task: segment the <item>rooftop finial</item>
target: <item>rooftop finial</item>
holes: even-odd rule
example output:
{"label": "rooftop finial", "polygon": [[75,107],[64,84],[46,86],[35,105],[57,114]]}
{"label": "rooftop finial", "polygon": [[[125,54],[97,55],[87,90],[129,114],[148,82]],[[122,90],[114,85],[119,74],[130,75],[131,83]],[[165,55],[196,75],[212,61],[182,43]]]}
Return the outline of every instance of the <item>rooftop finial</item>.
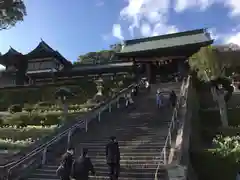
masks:
{"label": "rooftop finial", "polygon": [[43,41],[42,37],[41,39],[40,37],[41,41]]}

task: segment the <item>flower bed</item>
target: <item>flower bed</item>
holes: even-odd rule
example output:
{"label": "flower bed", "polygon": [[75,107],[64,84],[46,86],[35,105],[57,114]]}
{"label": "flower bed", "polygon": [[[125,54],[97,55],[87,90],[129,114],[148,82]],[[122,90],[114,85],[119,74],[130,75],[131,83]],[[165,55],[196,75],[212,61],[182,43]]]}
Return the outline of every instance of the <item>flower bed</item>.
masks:
{"label": "flower bed", "polygon": [[33,139],[20,140],[14,141],[10,139],[0,139],[0,149],[3,150],[19,150],[32,144],[33,143],[35,142],[31,140]]}
{"label": "flower bed", "polygon": [[23,140],[25,140],[31,138],[32,140],[36,140],[52,133],[56,127],[58,126],[54,125],[49,127],[35,126],[30,126],[23,128],[22,129],[9,127],[10,128],[0,128],[0,139],[10,139],[14,141]]}

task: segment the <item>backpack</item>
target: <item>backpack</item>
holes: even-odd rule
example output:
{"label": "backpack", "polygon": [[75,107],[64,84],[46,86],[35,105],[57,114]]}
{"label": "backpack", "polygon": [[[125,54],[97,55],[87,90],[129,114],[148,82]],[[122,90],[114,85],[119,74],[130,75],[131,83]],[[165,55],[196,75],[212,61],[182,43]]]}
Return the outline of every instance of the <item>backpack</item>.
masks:
{"label": "backpack", "polygon": [[56,171],[56,175],[59,177],[62,177],[64,174],[64,166],[61,164],[60,164]]}

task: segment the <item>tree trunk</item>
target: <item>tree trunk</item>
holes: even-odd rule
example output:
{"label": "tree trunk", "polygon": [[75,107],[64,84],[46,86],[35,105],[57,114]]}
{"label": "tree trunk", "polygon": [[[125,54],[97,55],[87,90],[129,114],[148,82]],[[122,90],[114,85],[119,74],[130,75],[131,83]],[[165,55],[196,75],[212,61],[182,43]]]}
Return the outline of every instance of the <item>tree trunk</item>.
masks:
{"label": "tree trunk", "polygon": [[217,103],[219,108],[221,121],[222,122],[222,126],[224,127],[228,127],[227,109],[226,104],[224,97],[224,92],[220,90],[216,90],[216,88],[215,87],[211,88],[211,89],[213,96],[214,99]]}

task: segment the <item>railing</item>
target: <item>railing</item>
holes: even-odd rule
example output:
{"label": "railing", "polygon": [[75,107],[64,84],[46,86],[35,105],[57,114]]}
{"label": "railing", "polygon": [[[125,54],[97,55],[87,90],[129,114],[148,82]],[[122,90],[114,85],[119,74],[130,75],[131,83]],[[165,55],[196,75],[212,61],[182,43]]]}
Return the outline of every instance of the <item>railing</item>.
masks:
{"label": "railing", "polygon": [[35,149],[19,160],[0,167],[0,176],[1,180],[13,180],[22,176],[23,176],[40,165],[44,165],[49,158],[51,158],[51,153],[53,149],[55,155],[55,150],[59,150],[59,153],[65,151],[66,147],[70,145],[74,134],[78,129],[84,129],[87,133],[88,129],[88,125],[92,120],[96,118],[100,123],[102,113],[107,110],[111,112],[115,104],[116,108],[120,108],[119,98],[127,96],[125,94],[131,93],[133,88],[134,88],[134,84],[133,84],[122,90],[110,100],[102,105],[98,108],[94,110],[91,114],[86,117],[82,117],[76,124],[60,133],[56,136],[46,143],[41,145]]}
{"label": "railing", "polygon": [[155,180],[158,180],[158,176],[160,168],[163,165],[167,165],[168,163],[168,152],[172,144],[172,139],[174,135],[174,133],[179,123],[178,114],[180,112],[178,112],[181,107],[186,105],[186,98],[188,94],[188,88],[190,80],[190,75],[187,80],[183,80],[181,87],[180,94],[177,100],[176,107],[174,108],[172,118],[170,123],[169,126],[167,138],[166,138],[164,146],[160,154],[159,160],[160,160],[156,169],[154,177]]}

